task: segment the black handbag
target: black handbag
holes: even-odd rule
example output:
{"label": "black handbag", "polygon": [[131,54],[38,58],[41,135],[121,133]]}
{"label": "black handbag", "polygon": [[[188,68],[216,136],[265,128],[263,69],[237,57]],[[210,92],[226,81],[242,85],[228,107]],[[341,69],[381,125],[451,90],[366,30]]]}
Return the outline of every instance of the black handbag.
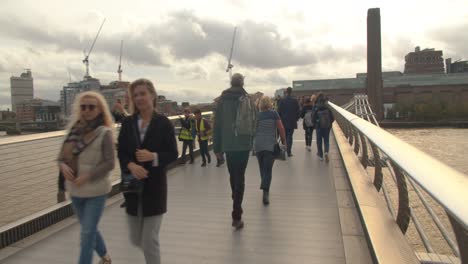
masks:
{"label": "black handbag", "polygon": [[280,139],[277,135],[277,140],[274,146],[273,155],[274,159],[279,160],[286,160],[286,154],[285,150],[281,149],[280,144]]}
{"label": "black handbag", "polygon": [[[121,172],[121,181],[120,188],[121,192],[126,193],[141,193],[143,190],[143,181],[139,179],[130,172],[125,172],[123,169]],[[140,147],[140,139],[138,135],[138,131],[134,125],[132,121],[132,126],[134,130],[137,147],[138,150]]]}

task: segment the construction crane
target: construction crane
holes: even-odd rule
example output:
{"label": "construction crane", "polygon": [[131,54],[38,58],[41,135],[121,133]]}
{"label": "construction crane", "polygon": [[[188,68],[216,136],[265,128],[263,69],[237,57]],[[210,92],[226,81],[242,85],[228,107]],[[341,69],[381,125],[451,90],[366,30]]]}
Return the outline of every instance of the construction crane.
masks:
{"label": "construction crane", "polygon": [[86,55],[86,51],[84,51],[84,54],[85,58],[83,59],[83,63],[84,63],[86,67],[86,71],[85,78],[86,79],[90,77],[89,72],[89,56],[91,53],[93,49],[99,35],[106,19],[104,19],[100,27],[92,44],[90,48],[88,53]]}
{"label": "construction crane", "polygon": [[120,54],[119,63],[118,69],[117,72],[119,77],[119,81],[123,80],[121,78],[121,76],[123,71],[121,65],[122,54],[123,44],[123,40],[121,40]]}
{"label": "construction crane", "polygon": [[234,29],[232,41],[230,52],[230,54],[227,67],[226,72],[229,72],[230,79],[232,76],[232,68],[235,66],[231,63],[233,52],[234,46],[236,34],[237,27],[234,27]]}

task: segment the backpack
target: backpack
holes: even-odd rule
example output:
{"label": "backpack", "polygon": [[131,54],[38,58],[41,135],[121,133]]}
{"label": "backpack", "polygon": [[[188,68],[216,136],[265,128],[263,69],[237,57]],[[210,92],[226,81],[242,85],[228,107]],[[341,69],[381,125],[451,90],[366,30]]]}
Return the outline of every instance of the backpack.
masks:
{"label": "backpack", "polygon": [[308,110],[305,114],[304,118],[304,122],[306,127],[314,127],[314,123],[312,119],[313,117],[312,118],[313,114],[313,111],[312,110]]}
{"label": "backpack", "polygon": [[331,119],[330,112],[328,109],[324,109],[317,112],[318,118],[319,127],[322,128],[331,128]]}
{"label": "backpack", "polygon": [[241,135],[249,135],[251,136],[255,134],[256,114],[254,105],[252,101],[249,96],[246,94],[240,97],[236,115],[235,126],[234,131],[236,136]]}

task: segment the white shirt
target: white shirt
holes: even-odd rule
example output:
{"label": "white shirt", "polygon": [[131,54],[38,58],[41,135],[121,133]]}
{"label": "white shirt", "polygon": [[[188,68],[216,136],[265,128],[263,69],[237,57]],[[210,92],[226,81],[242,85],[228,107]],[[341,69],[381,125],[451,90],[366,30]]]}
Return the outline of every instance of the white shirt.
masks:
{"label": "white shirt", "polygon": [[[139,134],[140,140],[140,142],[143,142],[146,134],[147,128],[148,130],[149,123],[145,124],[147,125],[143,127],[142,126],[143,121],[140,116],[138,116],[138,124],[139,130],[140,136]],[[155,152],[153,152],[154,159],[153,160],[152,166],[154,167],[158,167],[159,165],[158,154]]]}

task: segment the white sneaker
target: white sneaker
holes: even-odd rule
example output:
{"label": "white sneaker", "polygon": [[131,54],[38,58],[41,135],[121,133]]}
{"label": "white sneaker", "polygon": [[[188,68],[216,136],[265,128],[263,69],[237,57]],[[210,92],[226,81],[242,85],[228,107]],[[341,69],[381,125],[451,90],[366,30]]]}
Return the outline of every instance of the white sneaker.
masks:
{"label": "white sneaker", "polygon": [[307,149],[310,153],[311,151],[311,146],[307,146]]}
{"label": "white sneaker", "polygon": [[322,156],[321,158],[319,155],[319,160],[322,161],[324,160]]}

